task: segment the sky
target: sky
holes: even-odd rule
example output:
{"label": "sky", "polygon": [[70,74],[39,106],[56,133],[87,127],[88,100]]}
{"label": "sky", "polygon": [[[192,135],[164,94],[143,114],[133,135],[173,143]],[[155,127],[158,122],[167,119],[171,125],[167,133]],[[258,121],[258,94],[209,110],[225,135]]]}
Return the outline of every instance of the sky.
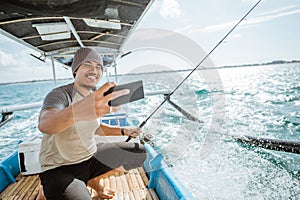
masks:
{"label": "sky", "polygon": [[[211,55],[210,58],[215,66],[234,65],[249,63],[262,63],[280,59],[289,60],[300,59],[300,0],[263,0],[250,14],[225,40]],[[149,9],[140,22],[137,29],[160,29],[174,32],[187,38],[195,43],[206,52],[209,52],[221,39],[242,17],[258,0],[212,0],[208,1],[190,0],[156,0]],[[51,61],[48,60],[44,63],[30,56],[30,53],[39,54],[0,35],[0,82],[7,82],[48,79],[52,77],[52,70]],[[117,60],[117,64],[120,65],[119,73],[127,73],[131,70],[130,66],[134,68],[134,63],[143,63],[143,65],[151,65],[150,69],[155,70],[155,66],[164,65],[183,65],[185,62],[180,61],[169,53],[151,50],[143,52],[138,52],[131,56]],[[57,78],[66,78],[71,77],[71,71],[64,68],[59,63],[56,67]],[[187,54],[193,51],[184,45],[183,49]],[[148,61],[143,57],[144,53],[148,55]]]}

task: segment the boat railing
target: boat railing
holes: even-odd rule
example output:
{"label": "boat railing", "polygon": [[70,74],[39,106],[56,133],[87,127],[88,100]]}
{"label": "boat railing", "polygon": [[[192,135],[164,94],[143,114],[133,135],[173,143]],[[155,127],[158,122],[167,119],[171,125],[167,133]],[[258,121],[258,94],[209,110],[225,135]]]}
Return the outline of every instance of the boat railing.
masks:
{"label": "boat railing", "polygon": [[0,107],[0,112],[3,113],[7,113],[17,111],[30,109],[37,108],[42,106],[42,102],[33,102],[35,103],[30,103],[26,104],[16,105],[10,106]]}

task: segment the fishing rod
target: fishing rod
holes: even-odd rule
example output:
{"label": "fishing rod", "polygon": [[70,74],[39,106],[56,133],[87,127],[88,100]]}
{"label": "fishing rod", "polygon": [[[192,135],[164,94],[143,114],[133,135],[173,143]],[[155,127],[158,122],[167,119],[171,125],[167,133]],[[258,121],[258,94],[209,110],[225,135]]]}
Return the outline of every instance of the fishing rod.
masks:
{"label": "fishing rod", "polygon": [[[138,129],[141,129],[147,122],[158,110],[170,97],[178,89],[198,68],[215,50],[233,31],[254,9],[262,0],[259,0],[242,18],[238,21],[224,37],[215,45],[212,49],[199,63],[175,88],[172,92],[168,94],[162,102],[147,118],[139,125]],[[133,138],[130,136],[129,135],[125,142],[127,142],[131,140]]]}

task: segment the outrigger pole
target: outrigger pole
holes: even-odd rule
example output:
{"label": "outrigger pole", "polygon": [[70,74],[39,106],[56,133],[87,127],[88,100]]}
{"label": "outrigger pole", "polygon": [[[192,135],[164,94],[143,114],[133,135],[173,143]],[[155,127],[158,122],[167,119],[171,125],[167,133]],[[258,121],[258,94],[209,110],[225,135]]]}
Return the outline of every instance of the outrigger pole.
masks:
{"label": "outrigger pole", "polygon": [[[170,96],[187,80],[198,68],[215,50],[231,33],[254,9],[262,0],[259,0],[244,16],[240,19],[226,35],[215,45],[212,49],[199,63],[184,79],[180,82],[172,92],[168,94],[159,106],[141,123],[138,128],[141,129],[147,122],[158,110],[169,98],[170,100]],[[128,136],[128,137],[125,142],[126,142],[130,141],[132,137],[130,136]]]}
{"label": "outrigger pole", "polygon": [[244,144],[252,146],[260,147],[266,149],[280,151],[291,153],[300,154],[300,142],[294,141],[290,141],[280,140],[276,139],[262,138],[251,136],[244,135],[240,136],[235,136],[232,136],[235,140]]}
{"label": "outrigger pole", "polygon": [[167,100],[169,104],[173,106],[174,108],[180,112],[188,119],[192,121],[200,123],[204,123],[203,121],[198,119],[198,118],[194,116],[190,113],[186,111],[181,107],[172,101],[171,102],[170,96],[167,95],[169,94],[163,94],[167,97],[164,98],[168,98]]}

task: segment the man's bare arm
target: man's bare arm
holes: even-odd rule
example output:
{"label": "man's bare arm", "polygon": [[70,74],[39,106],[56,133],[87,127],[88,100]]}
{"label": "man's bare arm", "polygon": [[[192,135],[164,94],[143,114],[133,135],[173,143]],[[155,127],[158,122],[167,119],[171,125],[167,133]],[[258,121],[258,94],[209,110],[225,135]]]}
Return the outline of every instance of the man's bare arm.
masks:
{"label": "man's bare arm", "polygon": [[121,134],[121,128],[119,127],[115,127],[103,124],[102,122],[101,125],[99,127],[96,131],[96,135],[107,136],[120,136]]}
{"label": "man's bare arm", "polygon": [[[103,93],[111,87],[116,85],[113,83],[106,83],[100,88],[92,94],[66,108],[62,110],[57,110],[53,108],[46,109],[40,112],[39,123],[38,127],[41,132],[49,134],[54,134],[59,133],[63,131],[72,125],[77,121],[86,121],[93,120],[104,115],[109,113],[111,109],[108,104],[109,101],[113,99],[123,95],[128,94],[128,91],[122,90],[103,96]],[[112,107],[112,110],[115,111],[119,109],[119,107]]]}
{"label": "man's bare arm", "polygon": [[[107,125],[103,123],[102,123],[96,131],[95,135],[108,136],[118,136],[122,135],[121,128],[122,127],[115,127]],[[140,130],[135,127],[124,127],[123,130],[124,135],[134,137],[132,138],[136,138],[141,132],[141,130]]]}
{"label": "man's bare arm", "polygon": [[38,127],[41,132],[49,134],[55,134],[63,131],[72,125],[74,122],[72,111],[72,107],[67,107],[66,109],[62,110],[50,109],[45,109],[41,111],[39,119],[39,123]]}

